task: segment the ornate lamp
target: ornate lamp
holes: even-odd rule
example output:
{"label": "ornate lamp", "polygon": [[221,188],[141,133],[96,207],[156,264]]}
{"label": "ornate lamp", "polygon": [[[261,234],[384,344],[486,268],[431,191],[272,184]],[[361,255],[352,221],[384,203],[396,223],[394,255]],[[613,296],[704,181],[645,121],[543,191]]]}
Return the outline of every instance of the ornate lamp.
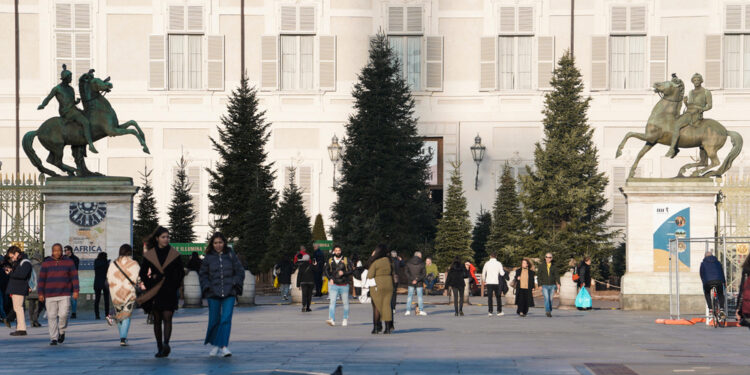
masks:
{"label": "ornate lamp", "polygon": [[338,139],[335,133],[332,139],[332,143],[327,147],[330,159],[334,166],[333,175],[333,188],[337,187],[336,172],[337,166],[340,160],[341,156],[342,146],[338,143]]}
{"label": "ornate lamp", "polygon": [[486,148],[481,142],[481,138],[478,134],[475,138],[475,143],[470,147],[473,159],[477,166],[477,170],[475,180],[475,190],[478,190],[478,184],[479,166],[483,159]]}

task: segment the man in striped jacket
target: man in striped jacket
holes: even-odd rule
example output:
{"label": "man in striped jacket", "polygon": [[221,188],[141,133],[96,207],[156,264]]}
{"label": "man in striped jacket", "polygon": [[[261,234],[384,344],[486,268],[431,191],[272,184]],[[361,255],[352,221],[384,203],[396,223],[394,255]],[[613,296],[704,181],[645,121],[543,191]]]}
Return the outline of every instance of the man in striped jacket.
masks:
{"label": "man in striped jacket", "polygon": [[78,300],[79,288],[78,272],[72,259],[62,256],[63,249],[61,244],[57,243],[52,246],[52,256],[46,258],[42,264],[38,279],[37,288],[40,302],[45,302],[47,311],[49,330],[51,340],[50,345],[56,345],[64,342],[70,305],[70,298]]}

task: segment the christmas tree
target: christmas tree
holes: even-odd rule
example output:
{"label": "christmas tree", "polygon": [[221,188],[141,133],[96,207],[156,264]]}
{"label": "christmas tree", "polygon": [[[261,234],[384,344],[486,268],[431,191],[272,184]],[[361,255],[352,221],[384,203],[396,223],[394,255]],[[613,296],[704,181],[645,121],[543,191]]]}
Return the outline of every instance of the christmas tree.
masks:
{"label": "christmas tree", "polygon": [[170,241],[176,243],[190,243],[194,241],[196,236],[194,232],[193,225],[196,220],[196,213],[193,201],[190,192],[192,185],[188,180],[187,171],[188,163],[183,154],[177,164],[177,169],[174,181],[172,187],[172,199],[168,211],[170,235]]}
{"label": "christmas tree", "polygon": [[608,182],[606,175],[598,170],[598,152],[592,141],[593,130],[588,123],[587,114],[590,98],[582,98],[583,85],[580,72],[575,66],[574,58],[567,53],[559,61],[551,79],[552,91],[546,94],[544,111],[544,140],[535,146],[535,169],[527,168],[529,175],[523,179],[523,189],[520,196],[528,228],[522,243],[540,257],[547,252],[553,253],[561,273],[567,271],[569,259],[588,255],[595,259],[611,256],[613,247],[611,241],[616,234],[605,226],[611,214],[605,207],[607,201],[603,194]]}
{"label": "christmas tree", "polygon": [[243,77],[240,86],[232,92],[228,99],[227,114],[221,117],[222,125],[218,130],[218,139],[210,138],[219,158],[213,170],[209,170],[211,177],[209,198],[210,202],[210,212],[216,216],[216,225],[234,244],[235,251],[246,259],[248,268],[256,275],[260,270],[260,261],[266,251],[265,245],[271,224],[271,217],[277,202],[277,192],[273,189],[274,175],[271,163],[267,162],[267,154],[265,148],[269,135],[269,125],[264,118],[265,112],[259,109],[255,89],[249,87],[247,78]]}
{"label": "christmas tree", "polygon": [[327,237],[325,231],[322,215],[318,214],[316,216],[312,231],[312,235],[313,241],[326,241]]}
{"label": "christmas tree", "polygon": [[144,171],[140,173],[142,181],[141,192],[137,208],[137,219],[133,221],[133,240],[134,258],[140,260],[143,250],[143,244],[146,238],[156,229],[159,224],[158,219],[158,215],[151,178],[152,171],[144,166]]}
{"label": "christmas tree", "polygon": [[510,167],[506,162],[500,180],[500,185],[497,190],[493,211],[492,225],[487,243],[487,252],[495,252],[498,256],[498,258],[504,265],[511,266],[519,265],[521,258],[530,254],[527,253],[517,253],[517,250],[522,249],[520,240],[522,231],[523,222],[517,192],[517,183],[513,175]]}
{"label": "christmas tree", "polygon": [[480,264],[487,260],[488,256],[486,249],[486,244],[492,225],[492,216],[490,212],[482,209],[480,211],[477,215],[476,221],[472,233],[472,239],[471,248],[474,252],[474,259]]}
{"label": "christmas tree", "polygon": [[446,269],[457,255],[463,261],[469,261],[473,262],[473,252],[471,248],[472,239],[471,234],[472,228],[463,189],[460,170],[460,163],[454,162],[452,165],[453,169],[451,173],[450,182],[444,203],[445,207],[444,213],[437,226],[437,232],[435,240],[435,253],[436,263],[441,270]]}
{"label": "christmas tree", "polygon": [[268,238],[268,250],[264,256],[262,264],[262,269],[270,269],[283,257],[292,257],[298,250],[300,245],[305,245],[309,250],[312,239],[312,234],[310,224],[310,219],[307,215],[303,204],[301,191],[294,182],[294,172],[292,172],[289,181],[289,185],[284,189],[279,207],[275,210]]}
{"label": "christmas tree", "polygon": [[378,243],[386,243],[393,249],[403,253],[411,252],[432,238],[434,231],[433,211],[426,182],[428,175],[428,156],[422,155],[421,150],[423,143],[417,132],[414,104],[408,85],[400,74],[399,63],[390,47],[387,37],[381,32],[370,41],[369,60],[359,75],[353,90],[355,113],[350,116],[346,125],[346,136],[342,158],[342,175],[336,191],[339,199],[333,205],[333,220],[332,237],[345,249],[366,257]]}

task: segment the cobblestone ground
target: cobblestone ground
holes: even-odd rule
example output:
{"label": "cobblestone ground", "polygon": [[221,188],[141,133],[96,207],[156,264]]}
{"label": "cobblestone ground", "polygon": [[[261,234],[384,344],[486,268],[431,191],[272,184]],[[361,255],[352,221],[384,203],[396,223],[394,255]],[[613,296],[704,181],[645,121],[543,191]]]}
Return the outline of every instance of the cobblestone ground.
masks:
{"label": "cobblestone ground", "polygon": [[[301,314],[297,305],[275,305],[279,297],[261,297],[258,302],[268,304],[235,309],[230,348],[234,354],[231,358],[208,358],[209,347],[202,346],[208,309],[180,309],[176,315],[172,343],[172,353],[168,359],[156,359],[152,331],[141,312],[135,316],[130,335],[130,346],[121,349],[115,328],[93,319],[93,313],[82,311],[69,328],[65,344],[49,347],[46,320],[42,328],[29,328],[30,336],[19,338],[9,337],[7,328],[0,332],[3,363],[0,374],[153,374],[318,374],[329,374],[342,364],[344,374],[574,374],[592,375],[615,374],[748,374],[750,332],[744,328],[713,329],[705,326],[668,326],[653,324],[662,314],[601,309],[584,312],[573,310],[555,310],[553,318],[546,318],[542,309],[535,307],[527,318],[515,316],[515,306],[506,306],[504,317],[488,317],[486,305],[464,306],[465,317],[454,317],[452,306],[444,305],[445,297],[430,297],[426,317],[404,315],[405,304],[399,304],[393,336],[371,335],[371,309],[369,305],[352,304],[349,327],[326,326],[327,306],[325,299],[317,299],[312,313]],[[473,302],[486,302],[474,297]],[[336,320],[340,324],[340,309]]]}

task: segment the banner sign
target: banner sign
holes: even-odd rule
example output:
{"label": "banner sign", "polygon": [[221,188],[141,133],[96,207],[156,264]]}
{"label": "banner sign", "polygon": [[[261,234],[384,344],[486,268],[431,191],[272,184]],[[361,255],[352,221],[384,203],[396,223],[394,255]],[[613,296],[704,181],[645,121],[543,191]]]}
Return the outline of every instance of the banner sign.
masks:
{"label": "banner sign", "polygon": [[[653,207],[653,226],[654,272],[669,272],[669,241],[675,238],[679,239],[690,238],[690,206],[685,204],[655,204]],[[690,242],[679,242],[678,243],[678,255],[680,271],[689,271],[690,265]]]}
{"label": "banner sign", "polygon": [[68,219],[73,225],[69,225],[69,239],[68,244],[73,247],[73,251],[80,259],[80,269],[85,270],[89,270],[93,269],[93,263],[99,252],[106,251],[107,202],[69,202]]}
{"label": "banner sign", "polygon": [[170,246],[176,250],[183,255],[190,255],[194,252],[196,252],[200,255],[204,253],[207,245],[206,243],[170,243]]}
{"label": "banner sign", "polygon": [[323,240],[317,240],[319,241],[314,241],[313,245],[318,245],[320,250],[324,251],[325,252],[329,252],[333,250],[332,248],[333,246],[333,241]]}

